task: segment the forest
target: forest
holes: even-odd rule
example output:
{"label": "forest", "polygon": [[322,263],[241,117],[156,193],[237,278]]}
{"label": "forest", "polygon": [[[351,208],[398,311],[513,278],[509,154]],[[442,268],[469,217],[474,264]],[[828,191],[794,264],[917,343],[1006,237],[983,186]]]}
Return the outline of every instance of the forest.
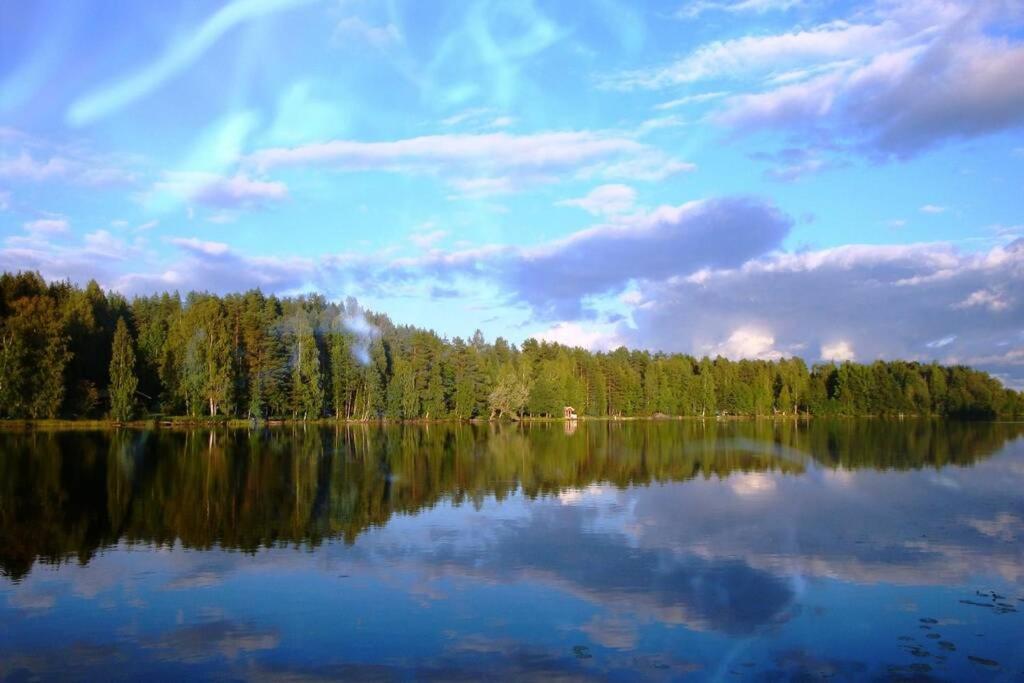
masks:
{"label": "forest", "polygon": [[165,293],[128,299],[91,281],[83,288],[66,281],[46,282],[38,273],[0,274],[0,419],[129,419],[163,416],[362,420],[467,419],[562,417],[563,406],[573,406],[581,416],[595,417],[816,415],[821,416],[938,416],[983,418],[1024,416],[1024,397],[986,373],[967,367],[905,361],[823,363],[810,366],[797,357],[774,360],[733,360],[625,349],[599,353],[528,338],[518,348],[500,337],[488,343],[479,330],[467,339],[441,337],[431,331],[395,324],[385,315],[364,310],[353,298],[337,304],[317,295],[278,298],[255,291],[229,295]]}

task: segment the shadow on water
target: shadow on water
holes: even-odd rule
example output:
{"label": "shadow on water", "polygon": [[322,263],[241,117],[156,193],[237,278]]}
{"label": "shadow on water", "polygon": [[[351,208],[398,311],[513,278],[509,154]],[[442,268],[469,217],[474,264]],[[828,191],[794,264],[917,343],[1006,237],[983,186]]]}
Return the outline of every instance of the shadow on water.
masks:
{"label": "shadow on water", "polygon": [[818,422],[669,422],[585,423],[571,432],[558,423],[517,426],[437,424],[247,430],[43,432],[0,434],[0,571],[16,580],[28,573],[36,560],[55,564],[74,559],[84,564],[100,549],[122,541],[205,549],[217,546],[251,552],[285,544],[316,544],[339,537],[350,544],[368,528],[385,525],[394,514],[412,514],[443,501],[480,503],[490,496],[500,501],[517,492],[533,499],[601,483],[624,487],[760,472],[802,475],[810,468],[905,470],[970,465],[993,454],[1024,431],[1024,424],[859,420]]}

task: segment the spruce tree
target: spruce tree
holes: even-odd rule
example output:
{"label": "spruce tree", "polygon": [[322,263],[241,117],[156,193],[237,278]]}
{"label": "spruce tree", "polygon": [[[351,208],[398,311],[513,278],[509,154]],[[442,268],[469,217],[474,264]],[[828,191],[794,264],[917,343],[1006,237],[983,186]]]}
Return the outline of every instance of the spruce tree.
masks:
{"label": "spruce tree", "polygon": [[123,318],[119,318],[116,325],[112,346],[112,355],[109,369],[110,375],[110,382],[109,389],[111,405],[111,416],[114,420],[123,421],[131,419],[134,410],[135,392],[138,384],[138,380],[135,373],[135,354],[130,333]]}

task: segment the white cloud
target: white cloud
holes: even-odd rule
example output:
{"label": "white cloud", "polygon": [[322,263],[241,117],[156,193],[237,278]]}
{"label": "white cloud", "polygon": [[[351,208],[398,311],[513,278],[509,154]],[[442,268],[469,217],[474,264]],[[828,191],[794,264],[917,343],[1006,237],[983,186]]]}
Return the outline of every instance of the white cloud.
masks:
{"label": "white cloud", "polygon": [[678,98],[655,105],[655,110],[664,110],[671,109],[690,104],[696,104],[706,102],[722,98],[730,93],[721,90],[716,92],[707,92],[690,95]]}
{"label": "white cloud", "polygon": [[644,304],[644,299],[642,293],[635,289],[631,289],[624,292],[618,297],[619,301],[630,308],[641,306]]}
{"label": "white cloud", "polygon": [[279,202],[288,199],[288,188],[283,182],[259,180],[240,173],[234,176],[226,177],[211,173],[197,172],[167,172],[163,180],[154,184],[154,191],[158,193],[168,193],[181,198],[220,208],[243,208],[259,206],[268,202]]}
{"label": "white cloud", "polygon": [[171,243],[189,251],[208,256],[222,256],[228,254],[230,250],[229,245],[221,242],[205,241],[192,237],[194,238],[171,238]]}
{"label": "white cloud", "polygon": [[23,224],[23,228],[31,234],[38,235],[51,235],[66,234],[69,229],[69,223],[67,219],[63,218],[45,218],[27,222]]}
{"label": "white cloud", "polygon": [[132,247],[106,230],[98,230],[84,235],[83,240],[87,254],[113,260],[123,260],[136,251]]}
{"label": "white cloud", "polygon": [[834,342],[823,344],[820,350],[820,355],[823,360],[827,360],[839,362],[848,361],[853,361],[856,357],[853,349],[847,341],[840,340]]}
{"label": "white cloud", "polygon": [[636,200],[636,191],[627,185],[619,184],[606,184],[595,188],[583,197],[559,201],[556,205],[578,207],[594,215],[610,215],[623,213],[633,208]]}
{"label": "white cloud", "polygon": [[720,2],[705,0],[691,0],[677,10],[675,17],[683,19],[692,19],[698,17],[703,13],[715,11],[731,13],[747,13],[762,14],[772,11],[786,11],[803,5],[806,0],[739,0],[732,2]]}
{"label": "white cloud", "polygon": [[754,74],[804,66],[813,61],[834,61],[880,50],[903,36],[903,28],[892,22],[873,24],[836,21],[806,30],[782,34],[750,36],[705,44],[685,57],[666,66],[625,72],[606,80],[609,85],[625,89],[641,88],[656,89],[720,78],[741,78]]}
{"label": "white cloud", "polygon": [[774,347],[775,339],[771,333],[761,328],[750,326],[745,326],[732,331],[728,338],[722,342],[704,349],[710,357],[720,355],[732,359],[739,359],[743,358],[768,360],[781,358],[785,354]]}
{"label": "white cloud", "polygon": [[655,131],[672,128],[676,128],[688,125],[688,121],[682,117],[677,115],[658,117],[645,120],[639,124],[636,129],[636,135],[641,136],[645,136]]}
{"label": "white cloud", "polygon": [[493,110],[489,108],[471,108],[473,109],[464,110],[449,116],[441,120],[440,123],[445,126],[456,126],[464,122],[492,112]]}
{"label": "white cloud", "polygon": [[554,342],[571,347],[578,347],[596,351],[604,351],[613,349],[622,345],[622,341],[615,326],[604,324],[584,324],[566,321],[560,321],[548,328],[531,336],[540,341]]}
{"label": "white cloud", "polygon": [[64,176],[70,171],[71,163],[67,160],[56,156],[45,160],[36,160],[26,151],[21,151],[18,156],[0,159],[0,177],[23,180],[41,181]]}
{"label": "white cloud", "polygon": [[[774,128],[806,135],[823,135],[875,156],[906,158],[949,139],[967,139],[1024,125],[1024,91],[1014,86],[1024,67],[1024,45],[1005,30],[1020,23],[1020,16],[1001,3],[935,3],[882,5],[875,23],[835,23],[806,32],[753,38],[744,51],[749,56],[762,52],[762,69],[798,65],[804,74],[775,88],[729,97],[712,120],[740,131]],[[745,74],[757,66],[740,59],[738,67]],[[718,55],[727,68],[738,65]]]}
{"label": "white cloud", "polygon": [[771,162],[771,166],[765,171],[765,177],[780,182],[795,182],[806,176],[819,173],[843,164],[833,161],[826,155],[828,151],[814,147],[786,147],[774,153],[753,154],[752,158]]}
{"label": "white cloud", "polygon": [[583,178],[632,178],[642,180],[660,180],[676,173],[694,170],[693,165],[672,158],[655,148],[623,135],[582,131],[517,135],[505,132],[432,135],[381,142],[341,140],[306,145],[263,149],[249,156],[245,163],[259,170],[290,166],[326,166],[341,171],[385,171],[401,173],[433,174],[444,173],[456,179],[450,181],[460,192],[489,193],[513,191],[529,183],[554,181],[567,175]]}
{"label": "white cloud", "polygon": [[366,142],[342,140],[285,148],[266,149],[252,154],[249,160],[259,168],[316,164],[332,165],[340,168],[367,169],[393,168],[408,165],[445,166],[488,165],[540,169],[569,167],[614,155],[636,153],[646,149],[643,145],[627,138],[609,137],[587,132],[555,132],[529,135],[512,135],[507,133],[431,135],[385,142]]}
{"label": "white cloud", "polygon": [[111,287],[127,293],[146,293],[170,288],[204,290],[222,294],[260,288],[267,293],[292,294],[313,288],[330,296],[340,296],[337,286],[344,282],[344,273],[332,267],[327,258],[319,260],[297,257],[271,257],[249,256],[238,253],[225,243],[192,238],[172,238],[168,241],[182,251],[184,257],[162,266],[153,264],[126,274],[110,274],[106,281]]}
{"label": "white cloud", "polygon": [[931,204],[926,204],[920,207],[920,212],[928,214],[940,214],[946,212],[947,208],[943,206]]}
{"label": "white cloud", "polygon": [[998,293],[987,289],[981,289],[971,293],[961,302],[955,304],[954,308],[963,308],[982,307],[987,309],[992,312],[999,312],[1005,310],[1010,307],[1010,302]]}
{"label": "white cloud", "polygon": [[[14,156],[0,156],[0,177],[13,182],[30,182],[65,181],[89,187],[103,187],[132,184],[136,178],[135,174],[115,165],[111,165],[110,160],[95,156],[81,154],[77,156],[48,153],[34,154],[23,148]],[[32,139],[33,147],[50,147]]]}
{"label": "white cloud", "polygon": [[[742,133],[763,129],[782,129],[796,136],[826,138],[844,147],[883,157],[906,158],[943,141],[975,137],[1024,125],[1024,90],[1016,86],[1024,66],[1024,47],[1018,31],[1024,16],[1012,2],[975,3],[952,0],[925,0],[914,3],[879,2],[856,10],[849,18],[779,33],[750,35],[703,44],[670,64],[618,73],[604,80],[605,85],[623,89],[657,89],[697,83],[731,81],[732,96],[725,98],[708,119]],[[706,2],[689,5],[692,11],[765,7],[761,2],[721,3]]]}
{"label": "white cloud", "polygon": [[951,344],[956,340],[956,335],[948,335],[925,344],[926,348],[935,349],[942,348]]}
{"label": "white cloud", "polygon": [[1016,355],[1024,351],[1024,239],[978,252],[963,251],[949,243],[897,245],[856,245],[796,253],[773,253],[754,258],[735,268],[699,270],[690,276],[636,282],[645,305],[630,311],[634,327],[626,335],[631,344],[666,350],[697,352],[726,343],[738,328],[752,328],[774,339],[769,348],[788,352],[800,345],[821,358],[838,360],[853,357],[864,363],[879,358],[978,364],[1017,385],[1024,383],[1024,374]]}
{"label": "white cloud", "polygon": [[448,231],[441,229],[434,229],[434,224],[429,222],[421,226],[419,230],[409,235],[409,240],[418,247],[422,249],[429,249],[433,248],[442,240],[449,235]]}

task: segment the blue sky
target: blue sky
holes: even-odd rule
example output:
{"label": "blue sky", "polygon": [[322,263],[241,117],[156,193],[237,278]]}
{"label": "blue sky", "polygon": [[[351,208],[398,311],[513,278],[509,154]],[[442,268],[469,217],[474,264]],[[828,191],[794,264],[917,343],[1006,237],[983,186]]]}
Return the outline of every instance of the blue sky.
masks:
{"label": "blue sky", "polygon": [[0,13],[0,267],[101,284],[132,294],[168,289],[320,291],[333,298],[351,295],[401,321],[464,337],[476,329],[517,342],[531,335],[597,348],[625,345],[732,357],[907,358],[975,363],[1019,387],[1024,381],[1024,171],[1024,10],[1018,2],[941,1],[852,3],[775,0],[568,3],[467,1],[446,3],[291,0],[236,0],[224,3],[10,3]]}

